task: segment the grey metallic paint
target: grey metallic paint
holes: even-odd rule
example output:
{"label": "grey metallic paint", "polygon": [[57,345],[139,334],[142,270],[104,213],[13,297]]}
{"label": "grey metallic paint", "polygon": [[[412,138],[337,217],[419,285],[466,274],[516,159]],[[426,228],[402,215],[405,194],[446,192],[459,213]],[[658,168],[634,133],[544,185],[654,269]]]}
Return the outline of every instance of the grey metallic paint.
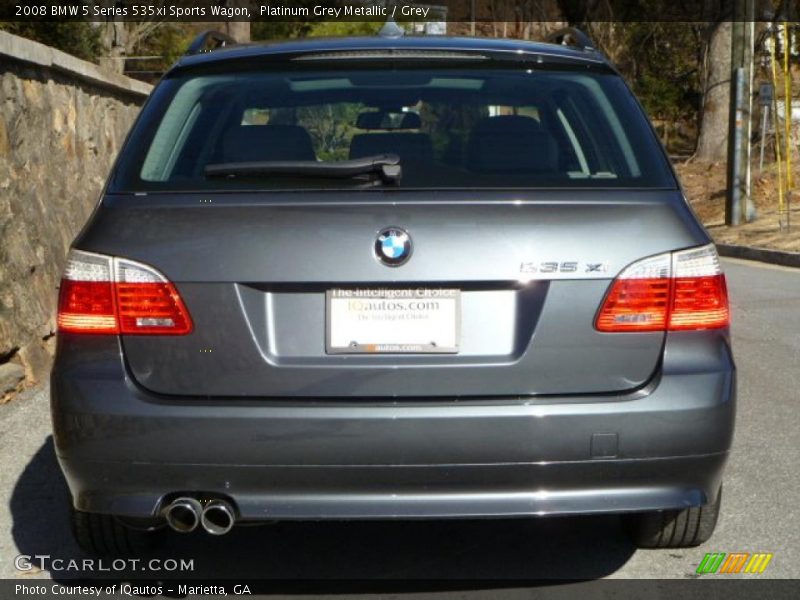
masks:
{"label": "grey metallic paint", "polygon": [[[639,392],[604,397],[443,399],[417,398],[410,400],[241,399],[171,398],[151,394],[138,387],[125,370],[118,339],[68,335],[60,336],[52,393],[56,450],[80,509],[144,517],[155,514],[163,498],[179,491],[211,491],[231,497],[243,518],[313,518],[546,514],[642,510],[702,504],[715,496],[732,435],[735,389],[733,365],[724,333],[669,333],[663,363],[657,378]],[[616,458],[592,458],[591,440],[594,433],[617,433],[619,442]]]}
{"label": "grey metallic paint", "polygon": [[[479,201],[473,192],[400,192],[289,194],[204,194],[202,205],[196,195],[113,196],[98,210],[92,226],[75,244],[83,250],[121,256],[155,266],[177,285],[196,324],[193,335],[178,337],[125,336],[122,344],[133,376],[143,387],[160,394],[223,396],[462,396],[602,393],[629,390],[643,385],[656,370],[664,339],[663,333],[611,334],[597,332],[592,324],[611,280],[628,264],[648,255],[708,243],[708,237],[696,223],[678,191],[606,190],[598,200],[596,191],[481,191]],[[462,350],[457,356],[330,356],[325,353],[325,291],[346,285],[457,287],[462,288]],[[389,222],[406,228],[415,239],[414,257],[401,267],[388,268],[375,261],[372,252],[376,234]],[[520,264],[531,261],[607,262],[608,271],[551,274],[521,274]]]}
{"label": "grey metallic paint", "polygon": [[[55,447],[78,509],[138,517],[155,516],[165,500],[182,491],[230,498],[240,519],[407,518],[623,512],[696,506],[715,499],[732,439],[735,414],[735,372],[727,330],[639,334],[599,334],[591,324],[610,282],[626,265],[647,256],[710,243],[677,187],[668,190],[425,190],[152,194],[107,194],[74,245],[78,249],[130,258],[156,267],[175,283],[195,320],[195,332],[182,338],[60,334],[51,388]],[[463,350],[456,356],[327,356],[324,351],[324,293],[333,285],[456,285],[464,291]],[[360,39],[238,47],[182,59],[171,73],[228,68],[239,63],[290,60],[305,53],[390,48],[474,51],[496,60],[614,71],[600,54],[548,45],[444,38]],[[371,249],[378,231],[389,224],[406,228],[415,239],[414,257],[400,268],[388,269],[374,260]],[[546,261],[608,262],[608,271],[542,277],[520,274],[520,263]]]}

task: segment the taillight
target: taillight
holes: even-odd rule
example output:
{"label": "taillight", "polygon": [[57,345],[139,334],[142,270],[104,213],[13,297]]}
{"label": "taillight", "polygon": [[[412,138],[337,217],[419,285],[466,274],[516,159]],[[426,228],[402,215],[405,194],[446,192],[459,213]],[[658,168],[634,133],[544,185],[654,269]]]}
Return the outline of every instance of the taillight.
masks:
{"label": "taillight", "polygon": [[186,335],[193,329],[191,318],[176,288],[160,273],[151,267],[125,259],[73,250],[69,256],[61,284],[58,313],[58,331],[80,333],[140,335]]}
{"label": "taillight", "polygon": [[726,284],[721,270],[717,253],[713,245],[647,258],[630,265],[615,279],[596,318],[595,327],[602,332],[622,332],[709,329],[729,326],[729,314]]}
{"label": "taillight", "polygon": [[119,332],[116,314],[112,264],[111,258],[104,256],[74,251],[70,251],[60,287],[58,314],[57,322],[60,331],[69,331],[104,334],[115,334]]}
{"label": "taillight", "polygon": [[673,253],[673,287],[669,329],[674,330],[719,328],[729,326],[729,309],[726,282],[720,266],[717,252],[713,245]]}
{"label": "taillight", "polygon": [[596,319],[596,329],[605,332],[652,331],[663,331],[667,324],[670,296],[670,280],[671,266],[669,253],[658,256],[642,260],[626,268],[615,280]]}

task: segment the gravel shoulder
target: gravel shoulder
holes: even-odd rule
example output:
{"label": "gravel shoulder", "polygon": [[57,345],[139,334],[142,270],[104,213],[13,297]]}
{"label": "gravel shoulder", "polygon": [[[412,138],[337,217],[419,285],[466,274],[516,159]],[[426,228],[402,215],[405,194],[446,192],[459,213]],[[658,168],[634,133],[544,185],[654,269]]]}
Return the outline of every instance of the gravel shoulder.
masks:
{"label": "gravel shoulder", "polygon": [[[752,192],[759,216],[753,222],[734,227],[725,226],[726,168],[724,163],[685,162],[674,165],[683,185],[687,198],[712,237],[718,243],[800,253],[800,194],[795,194],[788,203],[790,228],[781,227],[778,209],[779,204],[777,174],[773,166],[766,167],[762,173],[754,172],[752,178]],[[800,183],[800,171],[795,178]]]}

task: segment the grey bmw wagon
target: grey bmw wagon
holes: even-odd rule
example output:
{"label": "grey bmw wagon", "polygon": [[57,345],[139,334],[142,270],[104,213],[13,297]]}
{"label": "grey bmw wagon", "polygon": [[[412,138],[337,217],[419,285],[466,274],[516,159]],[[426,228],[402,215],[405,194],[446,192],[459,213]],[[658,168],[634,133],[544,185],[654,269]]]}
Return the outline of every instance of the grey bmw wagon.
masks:
{"label": "grey bmw wagon", "polygon": [[238,45],[217,34],[203,35],[158,84],[131,131],[93,215],[72,246],[60,285],[58,347],[51,388],[56,452],[71,491],[73,529],[82,548],[100,554],[138,552],[168,528],[222,535],[238,524],[281,520],[475,518],[620,513],[636,544],[643,547],[689,547],[709,539],[718,518],[723,470],[734,427],[735,387],[726,285],[715,248],[691,211],[647,117],[618,73],[581,33],[573,31],[558,44],[463,38],[381,37]]}

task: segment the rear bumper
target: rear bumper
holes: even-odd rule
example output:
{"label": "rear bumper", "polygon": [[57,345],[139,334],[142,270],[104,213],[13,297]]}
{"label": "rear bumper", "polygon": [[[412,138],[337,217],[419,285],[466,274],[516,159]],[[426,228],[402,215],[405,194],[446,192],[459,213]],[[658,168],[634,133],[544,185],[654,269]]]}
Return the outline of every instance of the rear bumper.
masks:
{"label": "rear bumper", "polygon": [[78,509],[138,517],[156,515],[165,498],[182,491],[228,496],[242,520],[350,518],[429,518],[625,512],[698,506],[715,498],[732,438],[735,410],[735,371],[725,337],[688,333],[669,338],[659,375],[646,388],[627,395],[604,397],[493,399],[463,401],[436,399],[384,402],[361,399],[343,402],[170,399],[151,395],[129,379],[115,338],[61,338],[51,388],[56,450]]}
{"label": "rear bumper", "polygon": [[154,515],[164,495],[182,491],[220,495],[231,498],[240,520],[395,519],[501,517],[631,512],[697,506],[715,499],[727,454],[662,459],[617,460],[568,463],[497,465],[445,465],[357,467],[300,467],[294,466],[147,464],[132,465],[103,461],[77,463],[63,458],[61,464],[75,496],[76,506],[82,510],[140,517]]}

